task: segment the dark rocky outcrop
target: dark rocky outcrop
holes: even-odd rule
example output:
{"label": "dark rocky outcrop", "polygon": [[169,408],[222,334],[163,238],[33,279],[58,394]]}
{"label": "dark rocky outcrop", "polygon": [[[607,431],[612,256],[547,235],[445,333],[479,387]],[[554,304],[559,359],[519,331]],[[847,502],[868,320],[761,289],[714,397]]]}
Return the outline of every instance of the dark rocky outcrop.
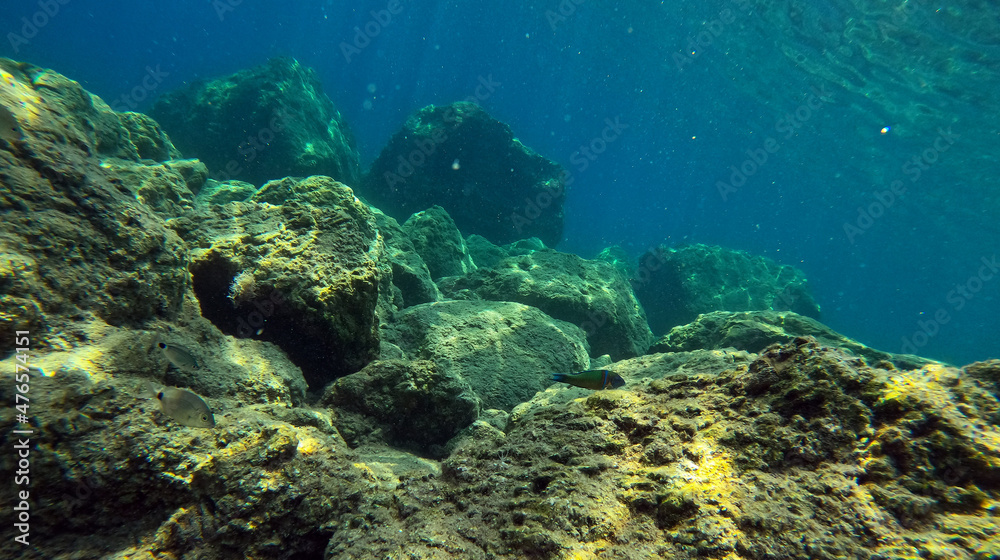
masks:
{"label": "dark rocky outcrop", "polygon": [[493,242],[501,244],[536,235],[549,246],[555,246],[562,238],[564,188],[561,167],[532,151],[517,140],[508,126],[494,119],[474,103],[461,102],[439,107],[429,106],[412,116],[400,131],[395,134],[372,165],[359,191],[366,200],[401,221],[417,212],[438,204],[447,211],[464,234],[480,234]]}
{"label": "dark rocky outcrop", "polygon": [[[188,258],[187,248],[152,209],[135,198],[142,187],[133,182],[126,184],[103,161],[128,162],[140,168],[140,156],[169,157],[177,153],[155,123],[140,115],[114,113],[104,102],[83,90],[79,84],[54,72],[1,58],[0,110],[6,111],[17,127],[0,140],[0,208],[0,309],[0,355],[14,348],[14,330],[30,330],[37,346],[75,344],[84,334],[72,328],[77,321],[94,316],[111,325],[136,326],[157,318],[171,319],[178,315],[189,280],[184,266]],[[175,173],[179,189],[186,191],[183,179]]]}
{"label": "dark rocky outcrop", "polygon": [[357,371],[379,354],[378,309],[387,314],[393,309],[391,284],[392,272],[371,211],[344,185],[326,177],[310,177],[302,180],[288,179],[268,183],[247,202],[236,202],[221,206],[204,206],[169,223],[193,247],[191,267],[194,291],[199,300],[202,313],[227,334],[269,341],[281,346],[303,370],[311,387],[317,390],[339,376]]}
{"label": "dark rocky outcrop", "polygon": [[214,178],[220,180],[237,179],[260,185],[269,180],[290,176],[327,175],[354,187],[359,181],[359,158],[352,135],[331,101],[323,92],[315,72],[288,58],[275,58],[260,66],[217,79],[195,83],[184,89],[168,93],[156,101],[151,114],[167,130],[177,146],[186,156],[199,158],[207,164]]}
{"label": "dark rocky outcrop", "polygon": [[444,445],[463,428],[475,421],[479,410],[479,402],[469,384],[458,373],[445,371],[433,362],[420,360],[412,362],[394,360],[372,362],[359,372],[340,378],[327,388],[320,402],[335,409],[334,423],[339,432],[352,447],[364,444],[389,444],[420,453],[439,457]]}
{"label": "dark rocky outcrop", "polygon": [[696,244],[677,248],[660,247],[643,255],[631,277],[636,296],[645,308],[651,330],[659,337],[675,326],[690,323],[700,314],[715,311],[753,311],[762,310],[789,311],[819,319],[819,305],[812,299],[804,273],[794,267],[776,263],[769,259],[715,246]]}

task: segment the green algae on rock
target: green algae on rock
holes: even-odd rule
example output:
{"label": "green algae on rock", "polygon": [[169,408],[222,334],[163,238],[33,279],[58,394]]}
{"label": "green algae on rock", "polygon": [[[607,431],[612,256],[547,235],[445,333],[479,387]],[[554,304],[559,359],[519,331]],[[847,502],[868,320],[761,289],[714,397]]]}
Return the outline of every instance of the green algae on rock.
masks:
{"label": "green algae on rock", "polygon": [[674,326],[688,324],[700,314],[718,311],[790,310],[817,319],[821,310],[809,292],[806,278],[801,271],[791,266],[778,264],[770,259],[720,247],[695,244],[676,248],[660,247],[643,255],[640,259],[632,280],[636,296],[646,310],[650,327],[655,335],[661,336]]}
{"label": "green algae on rock", "polygon": [[552,317],[575,324],[584,330],[594,356],[607,353],[616,360],[643,354],[653,339],[646,322],[644,313],[624,278],[610,265],[603,262],[586,260],[576,255],[549,250],[538,250],[525,255],[503,258],[493,269],[481,269],[462,277],[452,278],[439,282],[439,288],[449,297],[501,301],[514,301],[536,307]]}
{"label": "green algae on rock", "polygon": [[445,276],[461,276],[476,269],[461,233],[447,212],[441,206],[434,206],[426,210],[414,213],[401,227],[417,252],[426,264],[433,280],[437,280]]}
{"label": "green algae on rock", "polygon": [[448,212],[463,233],[481,235],[495,243],[507,243],[524,237],[537,236],[549,246],[555,246],[562,239],[564,186],[562,167],[529,149],[516,139],[508,126],[494,119],[482,108],[468,101],[442,106],[427,106],[411,116],[383,149],[364,178],[359,193],[368,201],[399,220],[435,205],[440,205]]}
{"label": "green algae on rock", "polygon": [[[174,318],[179,313],[187,285],[187,247],[149,206],[137,201],[132,191],[104,167],[102,157],[139,167],[140,147],[151,133],[155,138],[148,141],[164,148],[153,155],[168,157],[176,152],[156,126],[130,130],[125,125],[137,120],[117,114],[74,82],[52,71],[0,58],[0,103],[9,107],[20,123],[22,139],[0,151],[0,166],[4,171],[4,180],[0,182],[0,208],[5,213],[0,229],[0,278],[5,309],[0,318],[0,353],[11,349],[14,328],[31,327],[39,347],[77,343],[72,324],[94,315],[110,325],[139,325],[155,318]],[[178,185],[186,191],[182,178]]]}
{"label": "green algae on rock", "polygon": [[335,409],[334,423],[339,432],[352,447],[368,444],[390,445],[437,457],[441,456],[444,445],[463,428],[476,420],[479,409],[479,402],[471,386],[457,373],[444,371],[433,362],[424,360],[410,362],[392,360],[372,362],[359,372],[341,378],[327,387],[320,402]]}
{"label": "green algae on rock", "polygon": [[467,381],[481,400],[483,407],[509,410],[551,384],[549,374],[554,371],[580,371],[589,365],[585,335],[579,327],[553,318],[535,308],[511,302],[461,301],[443,301],[409,307],[397,314],[395,321],[384,329],[383,336],[400,347],[409,358],[431,360],[449,374],[459,375]]}
{"label": "green algae on rock", "polygon": [[[317,390],[339,376],[357,371],[379,354],[379,314],[389,314],[394,307],[391,288],[392,270],[372,212],[354,196],[352,189],[326,176],[271,182],[249,201],[201,207],[169,223],[193,245],[191,269],[194,289],[204,314],[226,334],[269,341],[281,347],[303,370],[311,387]],[[235,304],[228,296],[232,280],[244,270],[253,275],[257,297]]]}
{"label": "green algae on rock", "polygon": [[868,363],[889,362],[901,369],[915,369],[934,361],[915,356],[889,353],[871,348],[837,333],[814,319],[788,311],[761,311],[739,312],[716,311],[699,315],[694,322],[673,328],[649,349],[649,353],[670,352],[732,348],[754,353],[760,352],[772,344],[789,342],[800,336],[812,336],[822,344],[847,351],[864,358]]}
{"label": "green algae on rock", "polygon": [[289,176],[326,175],[353,186],[359,184],[359,158],[352,135],[330,99],[324,93],[315,72],[292,59],[279,57],[257,67],[214,80],[195,83],[185,89],[171,92],[159,98],[153,108],[152,115],[168,132],[185,155],[198,158],[205,162],[216,178],[244,180],[259,186],[269,180]]}

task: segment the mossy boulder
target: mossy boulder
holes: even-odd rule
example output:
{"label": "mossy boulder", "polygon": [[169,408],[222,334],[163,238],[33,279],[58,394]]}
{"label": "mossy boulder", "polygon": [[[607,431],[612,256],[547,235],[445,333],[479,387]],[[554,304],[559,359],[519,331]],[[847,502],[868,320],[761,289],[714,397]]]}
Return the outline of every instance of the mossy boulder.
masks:
{"label": "mossy boulder", "polygon": [[696,244],[677,248],[660,247],[643,255],[631,279],[637,297],[644,307],[653,333],[660,336],[674,326],[688,324],[700,314],[715,311],[756,311],[760,310],[791,311],[810,317],[819,318],[820,308],[811,296],[805,276],[798,268],[776,263],[770,259],[716,246]]}
{"label": "mossy boulder", "polygon": [[143,188],[140,183],[125,183],[104,162],[113,160],[115,168],[145,170],[157,166],[180,193],[190,194],[182,177],[158,165],[147,166],[139,161],[143,134],[152,134],[164,150],[152,155],[169,157],[176,152],[155,126],[139,131],[124,127],[131,119],[111,110],[107,105],[81,88],[80,84],[53,71],[0,58],[0,107],[16,124],[15,137],[0,143],[0,165],[4,177],[0,184],[0,288],[3,306],[0,316],[0,355],[14,348],[14,331],[31,328],[33,348],[73,345],[82,342],[85,335],[72,326],[95,317],[114,326],[138,326],[152,320],[177,317],[189,282],[185,266],[188,248],[153,209],[137,200],[133,188]]}
{"label": "mossy boulder", "polygon": [[[268,341],[278,345],[301,367],[311,388],[318,389],[340,376],[358,371],[379,354],[379,317],[392,311],[392,270],[372,212],[356,198],[350,188],[328,177],[312,177],[296,181],[290,179],[275,184],[296,183],[288,188],[263,189],[248,202],[235,202],[222,206],[202,206],[169,224],[193,246],[191,267],[194,291],[200,302],[202,313],[226,334]],[[257,202],[257,197],[277,203]],[[323,202],[317,206],[302,200]]]}
{"label": "mossy boulder", "polygon": [[532,307],[511,302],[459,301],[443,301],[410,307],[398,313],[395,321],[383,330],[385,338],[400,347],[408,358],[431,360],[446,372],[464,378],[483,402],[483,407],[509,410],[551,384],[550,377],[553,372],[571,372],[586,369],[588,361],[585,335],[579,327],[553,318]]}
{"label": "mossy boulder", "polygon": [[510,128],[473,103],[459,102],[448,105],[425,107],[407,120],[402,129],[394,135],[370,168],[359,191],[366,200],[401,221],[416,212],[438,204],[448,212],[463,233],[481,235],[495,243],[504,244],[524,237],[537,236],[549,246],[555,246],[562,239],[564,193],[563,170],[559,165],[534,152],[515,138]]}
{"label": "mossy boulder", "polygon": [[195,82],[186,88],[165,94],[156,101],[151,114],[167,130],[177,146],[185,155],[197,157],[205,162],[216,180],[236,179],[260,185],[269,180],[290,176],[326,175],[353,186],[359,183],[359,157],[351,132],[330,99],[324,94],[316,73],[293,59],[278,57],[262,65],[214,80]]}
{"label": "mossy boulder", "polygon": [[465,299],[480,299],[492,301],[513,301],[536,307],[552,317],[575,324],[585,331],[593,355],[609,354],[615,360],[636,356],[645,352],[652,340],[642,309],[625,279],[610,265],[603,262],[586,260],[576,255],[549,250],[541,250],[522,255],[502,259],[494,268],[478,270],[465,276],[447,279],[439,283],[439,288],[449,297]]}
{"label": "mossy boulder", "polygon": [[432,278],[436,280],[442,277],[464,275],[476,269],[461,233],[447,212],[441,206],[434,206],[426,210],[415,213],[402,225],[403,230],[413,245],[415,250],[427,265]]}
{"label": "mossy boulder", "polygon": [[441,300],[441,295],[431,276],[428,266],[407,234],[394,218],[385,214],[376,208],[372,208],[380,234],[383,238],[392,268],[392,282],[395,290],[398,290],[398,308]]}
{"label": "mossy boulder", "polygon": [[476,420],[479,409],[479,401],[469,384],[457,373],[447,371],[430,361],[419,360],[412,362],[392,360],[372,362],[359,372],[340,378],[325,390],[320,403],[335,409],[335,424],[340,434],[354,447],[364,444],[388,444],[421,453],[439,456],[445,444],[462,429]]}

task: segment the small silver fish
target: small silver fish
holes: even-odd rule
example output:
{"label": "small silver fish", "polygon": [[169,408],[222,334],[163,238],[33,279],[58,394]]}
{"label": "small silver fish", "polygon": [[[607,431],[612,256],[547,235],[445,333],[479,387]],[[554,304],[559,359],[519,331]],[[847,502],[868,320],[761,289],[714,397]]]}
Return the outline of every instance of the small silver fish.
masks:
{"label": "small silver fish", "polygon": [[159,342],[158,346],[163,352],[167,359],[175,366],[181,369],[197,369],[199,366],[197,359],[193,356],[191,352],[180,346]]}
{"label": "small silver fish", "polygon": [[8,143],[13,144],[14,141],[22,139],[23,135],[19,123],[10,110],[6,106],[0,105],[0,137]]}
{"label": "small silver fish", "polygon": [[158,402],[158,407],[161,412],[182,425],[190,427],[207,428],[214,428],[215,424],[214,417],[210,408],[200,396],[185,389],[166,387],[154,391],[152,398]]}

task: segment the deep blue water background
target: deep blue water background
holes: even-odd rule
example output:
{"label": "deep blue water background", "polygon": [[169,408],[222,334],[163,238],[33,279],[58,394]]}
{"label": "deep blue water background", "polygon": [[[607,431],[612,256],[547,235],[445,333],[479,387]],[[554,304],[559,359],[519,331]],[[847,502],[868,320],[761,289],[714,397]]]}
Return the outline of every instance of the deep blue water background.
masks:
{"label": "deep blue water background", "polygon": [[[0,9],[1,55],[55,69],[110,102],[131,91],[153,66],[169,74],[138,110],[149,109],[153,97],[193,80],[233,73],[281,54],[312,67],[356,134],[365,167],[410,113],[428,104],[442,104],[472,96],[483,78],[500,83],[480,104],[510,126],[524,143],[569,169],[575,178],[567,199],[565,239],[558,248],[590,257],[605,246],[619,243],[635,255],[658,243],[702,242],[744,250],[803,268],[823,309],[822,322],[869,345],[895,352],[924,325],[934,336],[917,338],[919,354],[960,364],[1000,355],[1000,273],[979,283],[973,279],[999,253],[998,198],[1000,31],[979,24],[996,16],[976,12],[976,3],[943,9],[926,2],[817,1],[804,7],[795,2],[628,2],[626,7],[604,7],[590,0],[563,1],[564,20],[551,20],[561,10],[558,0],[518,3],[400,2],[400,9],[349,62],[341,50],[389,2],[302,1],[289,8],[275,2],[227,4],[207,0],[157,4],[69,0],[24,44],[10,37],[43,8],[36,2],[5,3]],[[895,179],[901,179],[908,191],[851,242],[843,229]],[[772,136],[780,147],[740,188],[723,198],[716,187]],[[607,119],[617,118],[628,128],[583,170],[574,153],[600,135]],[[928,152],[936,160],[913,182],[900,166],[933,146],[942,129],[960,135],[946,152]],[[802,123],[788,139],[775,128],[798,108]],[[969,299],[952,292],[971,279]],[[701,32],[705,46],[692,49],[688,43]],[[927,323],[943,311],[948,323]],[[815,88],[826,92],[819,101],[810,97]]]}

